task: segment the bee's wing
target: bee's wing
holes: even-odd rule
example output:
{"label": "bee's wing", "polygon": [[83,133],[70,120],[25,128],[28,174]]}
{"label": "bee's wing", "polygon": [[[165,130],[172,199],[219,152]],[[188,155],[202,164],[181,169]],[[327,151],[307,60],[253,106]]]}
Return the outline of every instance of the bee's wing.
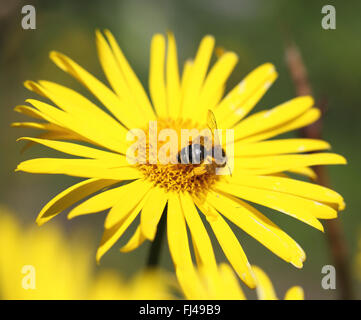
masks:
{"label": "bee's wing", "polygon": [[214,113],[210,110],[208,110],[207,119],[207,125],[208,127],[211,131],[212,135],[214,139],[215,145],[219,145],[220,143],[220,142],[217,131],[216,131],[218,128],[216,120]]}
{"label": "bee's wing", "polygon": [[[219,145],[220,147],[220,141],[217,130],[218,128],[217,122],[214,113],[210,110],[208,110],[207,119],[207,124],[208,126],[211,131],[214,138],[215,145]],[[226,164],[229,171],[230,176],[232,176],[232,172],[227,160]]]}

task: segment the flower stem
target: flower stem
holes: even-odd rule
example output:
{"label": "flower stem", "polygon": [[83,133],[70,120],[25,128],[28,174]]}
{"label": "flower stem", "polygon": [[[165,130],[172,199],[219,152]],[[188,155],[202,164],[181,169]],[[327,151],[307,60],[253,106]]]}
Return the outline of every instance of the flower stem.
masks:
{"label": "flower stem", "polygon": [[163,244],[166,226],[167,206],[167,204],[164,209],[160,220],[158,224],[156,235],[151,245],[148,257],[147,266],[149,268],[154,268],[158,266],[160,258],[160,254],[162,249],[162,244]]}

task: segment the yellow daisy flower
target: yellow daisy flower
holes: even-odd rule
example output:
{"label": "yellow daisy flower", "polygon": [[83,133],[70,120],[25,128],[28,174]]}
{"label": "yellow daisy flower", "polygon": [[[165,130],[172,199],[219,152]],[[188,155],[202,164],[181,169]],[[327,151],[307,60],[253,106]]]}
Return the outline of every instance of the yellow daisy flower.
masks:
{"label": "yellow daisy flower", "polygon": [[[216,266],[212,245],[198,209],[202,212],[212,229],[226,256],[237,273],[248,286],[255,287],[255,279],[243,249],[228,224],[226,218],[256,239],[281,258],[300,268],[305,258],[305,253],[295,241],[247,202],[259,204],[287,214],[322,231],[323,227],[318,219],[334,219],[345,204],[341,195],[327,188],[290,178],[286,173],[294,173],[314,178],[314,172],[309,167],[314,165],[345,164],[346,160],[342,156],[332,153],[307,153],[331,148],[327,142],[311,139],[285,139],[267,140],[285,132],[306,126],[319,118],[320,113],[309,96],[295,98],[267,111],[262,111],[245,118],[277,78],[275,67],[269,63],[263,64],[245,77],[237,86],[224,96],[225,83],[239,59],[234,52],[224,52],[210,69],[209,66],[215,44],[213,36],[204,36],[194,59],[186,61],[181,77],[178,68],[176,43],[173,35],[169,32],[167,49],[164,35],[156,34],[151,41],[149,81],[150,100],[111,33],[96,31],[96,43],[100,62],[112,90],[71,59],[59,52],[51,52],[50,57],[57,66],[74,77],[94,95],[106,111],[71,89],[49,81],[25,82],[27,88],[50,100],[54,105],[34,99],[25,100],[31,105],[16,106],[16,111],[44,121],[15,123],[14,126],[40,129],[44,132],[36,138],[21,138],[32,143],[37,143],[79,158],[43,158],[28,160],[19,164],[16,170],[34,173],[67,175],[87,178],[56,195],[39,213],[37,222],[40,226],[63,211],[87,197],[93,196],[71,209],[68,218],[110,209],[105,220],[105,231],[96,255],[98,261],[118,240],[139,214],[140,222],[134,234],[121,250],[128,251],[136,248],[147,239],[154,240],[160,219],[166,207],[168,243],[175,268],[185,269],[193,266],[187,232],[188,226],[197,259],[204,264]],[[166,164],[155,162],[131,164],[126,156],[130,146],[129,129],[139,128],[151,133],[150,124],[156,121],[158,130],[170,128],[179,133],[184,129],[203,129],[208,127],[207,116],[211,109],[220,129],[233,129],[234,142],[228,144],[234,148],[233,175],[218,175],[212,170],[190,174],[200,165]],[[147,135],[147,153],[160,150],[166,142],[160,140],[156,146],[149,143],[151,137]],[[225,151],[228,146],[224,140],[221,144]]]}
{"label": "yellow daisy flower", "polygon": [[[201,267],[195,272],[189,269],[190,273],[184,272],[180,272],[178,278],[185,297],[190,300],[206,299],[211,300],[246,300],[246,297],[235,274],[232,269],[228,264],[223,263],[218,266],[217,270],[205,267]],[[278,300],[272,282],[264,271],[260,268],[256,266],[252,266],[257,285],[256,287],[258,300]],[[285,294],[284,300],[304,300],[304,293],[302,288],[298,286],[292,286]]]}
{"label": "yellow daisy flower", "polygon": [[21,226],[12,213],[4,208],[0,208],[0,299],[6,300],[71,299],[90,299],[94,300],[105,299],[129,300],[134,299],[169,299],[174,298],[170,291],[174,281],[167,274],[155,271],[146,271],[126,281],[116,272],[104,269],[95,275],[92,269],[91,248],[79,243],[75,245],[70,243],[60,228],[54,225],[44,229],[31,227],[25,228]]}

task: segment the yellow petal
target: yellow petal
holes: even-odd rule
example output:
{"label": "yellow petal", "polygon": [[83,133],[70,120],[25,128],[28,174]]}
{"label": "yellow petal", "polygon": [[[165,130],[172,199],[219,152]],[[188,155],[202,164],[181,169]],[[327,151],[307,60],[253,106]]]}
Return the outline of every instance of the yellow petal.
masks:
{"label": "yellow petal", "polygon": [[257,280],[257,287],[256,287],[258,299],[261,300],[277,300],[277,297],[274,290],[272,283],[267,275],[263,271],[263,270],[256,266],[252,266],[252,268]]}
{"label": "yellow petal", "polygon": [[152,120],[156,120],[155,114],[147,95],[144,90],[142,85],[135,73],[128,62],[114,37],[109,30],[105,30],[104,32],[107,38],[119,65],[119,66],[128,85],[142,111],[143,117],[148,121]]}
{"label": "yellow petal", "polygon": [[139,225],[133,235],[123,247],[121,248],[120,249],[121,252],[129,252],[134,250],[140,246],[145,240],[146,239],[141,231],[140,227]]}
{"label": "yellow petal", "polygon": [[314,153],[310,154],[306,154],[302,155],[297,154],[256,157],[250,157],[236,158],[235,163],[236,168],[234,171],[240,170],[239,174],[241,175],[242,169],[252,169],[253,174],[267,174],[285,171],[295,168],[309,166],[321,165],[338,164],[345,164],[347,163],[346,159],[342,156],[337,154],[331,153]]}
{"label": "yellow petal", "polygon": [[301,247],[296,242],[265,216],[250,205],[236,198],[229,198],[219,194],[209,193],[206,200],[228,219],[262,244],[285,261],[289,262],[298,267],[302,267],[302,264],[305,259],[305,254]]}
{"label": "yellow petal", "polygon": [[14,111],[18,112],[36,119],[45,120],[43,116],[39,111],[34,108],[30,106],[24,105],[19,105],[14,108]]}
{"label": "yellow petal", "polygon": [[99,264],[101,258],[114,244],[123,234],[138,215],[144,203],[144,198],[130,214],[123,220],[119,222],[114,226],[110,229],[105,229],[99,246],[96,255],[96,260]]}
{"label": "yellow petal", "polygon": [[44,123],[32,122],[13,122],[12,124],[11,122],[11,127],[29,128],[43,130],[48,130],[50,129],[49,126],[50,125],[54,127],[56,126],[53,124]]}
{"label": "yellow petal", "polygon": [[206,113],[208,109],[212,108],[214,106],[212,104],[215,92],[222,90],[227,80],[234,68],[238,60],[238,56],[232,52],[228,52],[221,56],[221,57],[212,68],[207,76],[201,91],[197,107],[202,112]]}
{"label": "yellow petal", "polygon": [[117,195],[117,201],[108,214],[105,221],[105,228],[109,229],[124,218],[127,215],[143,200],[149,191],[152,185],[144,180],[140,180],[140,179],[120,187],[119,192]]}
{"label": "yellow petal", "polygon": [[206,289],[203,285],[200,277],[198,271],[197,273],[193,266],[189,268],[176,268],[176,272],[177,278],[183,293],[185,295],[186,299],[193,300],[206,299],[210,299],[209,294]]}
{"label": "yellow petal", "polygon": [[188,239],[185,219],[182,210],[178,194],[174,193],[170,193],[169,195],[167,217],[167,233],[169,249],[171,254],[172,259],[176,269],[184,270],[193,269],[193,265],[191,257]]}
{"label": "yellow petal", "polygon": [[200,209],[206,216],[218,241],[220,244],[225,255],[237,273],[240,278],[251,288],[255,288],[255,281],[250,265],[242,247],[231,229],[221,216],[216,212],[214,208],[204,203],[197,201],[197,205]]}
{"label": "yellow petal", "polygon": [[273,209],[291,216],[319,230],[323,231],[323,225],[314,217],[319,215],[324,210],[330,211],[332,208],[326,206],[322,207],[309,200],[292,196],[286,194],[243,186],[220,182],[216,186],[217,191],[229,193],[230,194],[241,198]]}
{"label": "yellow petal", "polygon": [[90,179],[88,179],[72,186],[63,191],[56,196],[44,206],[37,217],[36,222],[39,226],[43,224],[75,203],[83,199],[93,193],[101,189],[109,186],[117,182],[116,180]]}
{"label": "yellow petal", "polygon": [[130,180],[142,177],[142,175],[140,171],[134,167],[117,166],[114,162],[108,162],[103,160],[83,159],[67,159],[45,158],[39,158],[37,159],[33,159],[22,162],[17,166],[16,171],[22,171],[31,173],[52,174],[63,174],[72,176],[92,178],[98,178],[120,180]]}
{"label": "yellow petal", "polygon": [[[37,136],[37,139],[46,140],[76,140],[80,141],[89,142],[84,138],[72,132],[65,129],[61,131],[55,130],[57,131],[53,131],[45,132]],[[28,141],[24,146],[22,149],[22,153],[23,152],[30,147],[36,143],[33,141]],[[19,139],[17,140],[21,140],[23,139]]]}
{"label": "yellow petal", "polygon": [[57,106],[73,116],[83,121],[97,125],[101,125],[105,127],[114,134],[124,135],[126,129],[119,124],[116,120],[82,95],[71,89],[56,83],[48,81],[39,81],[39,84],[31,81],[26,81],[31,88],[35,88],[48,98],[54,102]]}
{"label": "yellow petal", "polygon": [[294,153],[300,153],[312,151],[330,149],[330,145],[326,142],[322,140],[310,139],[284,139],[282,140],[273,140],[247,144],[243,145],[236,145],[234,155],[236,157],[260,156],[285,154]]}
{"label": "yellow petal", "polygon": [[68,219],[71,219],[77,216],[94,213],[103,211],[110,208],[115,205],[118,201],[119,196],[122,192],[123,185],[118,187],[114,188],[102,192],[93,196],[80,204],[71,210],[68,215]]}
{"label": "yellow petal", "polygon": [[191,67],[188,83],[186,87],[187,89],[184,93],[184,99],[182,105],[182,115],[185,118],[192,118],[199,115],[199,110],[195,104],[197,104],[200,93],[208,68],[213,50],[215,41],[212,36],[206,35],[202,40],[199,46],[192,68]]}
{"label": "yellow petal", "polygon": [[79,121],[79,119],[73,117],[69,114],[61,110],[50,105],[37,100],[31,99],[25,100],[30,103],[39,110],[48,121],[70,130],[82,136],[96,144],[104,147],[110,150],[125,154],[128,146],[125,143],[126,140],[124,135],[115,136],[104,127],[89,123],[85,121]]}
{"label": "yellow petal", "polygon": [[319,109],[315,108],[311,108],[301,115],[291,120],[281,124],[277,126],[264,131],[258,132],[252,135],[237,141],[236,144],[242,144],[247,143],[264,140],[281,134],[287,132],[301,128],[306,126],[314,122],[320,118],[321,114]]}
{"label": "yellow petal", "polygon": [[153,36],[151,44],[150,62],[149,81],[149,85],[150,93],[155,109],[157,113],[158,117],[168,117],[168,112],[166,100],[166,96],[164,74],[165,52],[165,39],[161,34],[157,34]]}
{"label": "yellow petal", "polygon": [[118,161],[120,165],[127,165],[126,158],[116,153],[109,152],[90,147],[85,146],[74,143],[57,141],[27,137],[24,137],[17,140],[20,141],[25,140],[35,142],[56,150],[65,153],[76,156],[95,159],[105,159],[114,160],[116,165]]}
{"label": "yellow petal", "polygon": [[[263,176],[248,176],[242,175],[242,179],[238,176],[234,175],[230,180],[231,183],[235,183],[241,185],[280,192],[289,194],[308,199],[321,202],[338,204],[340,207],[344,202],[342,196],[336,192],[328,188],[319,185],[293,179],[281,177]],[[334,211],[329,217],[335,217]]]}
{"label": "yellow petal", "polygon": [[273,64],[269,63],[265,63],[254,70],[245,77],[236,87],[231,90],[214,111],[217,118],[225,129],[233,126],[248,114],[267,91],[268,89],[277,78],[277,73]]}
{"label": "yellow petal", "polygon": [[57,52],[53,51],[50,53],[50,57],[55,64],[64,71],[69,73],[86,87],[90,91],[91,91],[96,98],[121,122],[125,124],[129,128],[134,128],[134,124],[138,121],[130,109],[125,106],[116,94],[101,82],[88,72],[72,60],[66,56]]}
{"label": "yellow petal", "polygon": [[298,168],[294,168],[287,170],[291,173],[294,173],[299,175],[307,177],[310,179],[314,181],[317,179],[317,175],[315,171],[312,169],[308,167],[302,167]]}
{"label": "yellow petal", "polygon": [[141,225],[142,234],[147,238],[152,241],[154,238],[157,230],[157,226],[162,214],[168,198],[167,195],[162,188],[154,187],[150,191],[149,196],[143,207],[141,214],[141,221],[140,225]]}
{"label": "yellow petal", "polygon": [[173,33],[168,32],[168,45],[166,67],[166,81],[167,99],[168,111],[171,116],[175,118],[179,115],[180,110],[181,94],[180,80],[179,73],[177,53],[176,42]]}
{"label": "yellow petal", "polygon": [[240,122],[234,129],[234,134],[235,140],[239,140],[258,133],[264,131],[269,130],[285,123],[294,119],[298,117],[313,106],[314,100],[309,96],[301,96],[288,101],[270,110],[264,111],[259,112]]}
{"label": "yellow petal", "polygon": [[304,292],[302,288],[298,286],[293,286],[295,287],[292,287],[286,292],[284,300],[304,300]]}
{"label": "yellow petal", "polygon": [[[224,297],[224,299],[241,300],[245,300],[246,298],[236,277],[233,271],[229,265],[224,263],[222,263],[219,267],[219,272],[221,280],[221,284]],[[217,290],[220,291],[222,290]]]}
{"label": "yellow petal", "polygon": [[199,255],[199,258],[202,264],[203,265],[208,268],[212,268],[216,269],[217,267],[213,249],[210,239],[192,199],[191,195],[187,193],[180,193],[180,199],[183,212],[188,226],[190,230],[193,242]]}

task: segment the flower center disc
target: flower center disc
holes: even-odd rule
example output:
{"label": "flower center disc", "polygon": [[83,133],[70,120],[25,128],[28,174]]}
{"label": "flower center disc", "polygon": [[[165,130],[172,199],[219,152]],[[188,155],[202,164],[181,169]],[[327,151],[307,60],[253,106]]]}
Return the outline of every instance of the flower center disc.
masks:
{"label": "flower center disc", "polygon": [[[163,164],[159,162],[158,158],[156,163],[150,163],[149,158],[150,150],[157,150],[158,157],[161,148],[167,143],[169,143],[169,138],[164,141],[160,141],[157,138],[157,145],[155,148],[151,146],[149,135],[149,127],[145,130],[146,136],[146,163],[137,165],[147,179],[154,183],[158,187],[164,188],[168,191],[173,191],[178,192],[185,191],[193,193],[198,193],[206,191],[221,177],[216,175],[212,164],[208,164],[207,170],[203,174],[196,175],[193,173],[195,168],[200,166],[203,164],[185,164],[173,163]],[[187,129],[189,130],[196,129],[200,132],[205,126],[201,127],[190,120],[158,119],[157,124],[157,133],[164,129],[171,129],[176,132],[178,140],[178,147],[176,152],[171,153],[171,147],[167,155],[171,159],[177,159],[177,155],[180,151],[182,147],[181,134],[181,129]]]}

